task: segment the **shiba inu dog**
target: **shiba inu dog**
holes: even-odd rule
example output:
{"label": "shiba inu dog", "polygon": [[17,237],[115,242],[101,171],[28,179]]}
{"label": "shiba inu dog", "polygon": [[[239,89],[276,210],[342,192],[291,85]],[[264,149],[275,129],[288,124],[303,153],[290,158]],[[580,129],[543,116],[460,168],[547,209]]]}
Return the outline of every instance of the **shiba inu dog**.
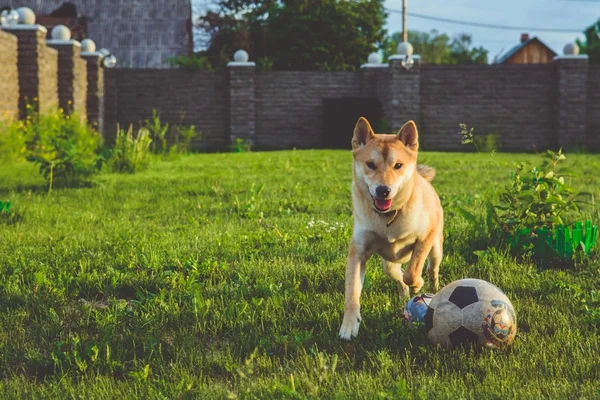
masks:
{"label": "shiba inu dog", "polygon": [[[438,195],[431,184],[435,171],[430,167],[416,164],[419,146],[417,127],[413,121],[406,122],[396,135],[374,133],[368,121],[361,117],[355,127],[352,141],[353,157],[353,177],[352,189],[354,225],[345,274],[345,298],[343,322],[339,332],[340,337],[348,340],[357,335],[361,320],[359,300],[363,285],[367,260],[375,253],[381,255],[384,272],[397,282],[401,295],[406,296],[418,292],[423,285],[422,271],[426,257],[430,260],[427,269],[432,291],[437,292],[439,266],[442,259],[443,231],[443,213]],[[406,270],[402,272],[402,265],[407,263]]]}

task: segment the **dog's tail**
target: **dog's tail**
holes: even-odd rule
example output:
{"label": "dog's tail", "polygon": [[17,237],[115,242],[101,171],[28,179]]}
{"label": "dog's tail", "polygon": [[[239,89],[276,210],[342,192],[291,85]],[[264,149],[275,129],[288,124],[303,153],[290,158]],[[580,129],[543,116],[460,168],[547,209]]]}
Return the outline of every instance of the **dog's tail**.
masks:
{"label": "dog's tail", "polygon": [[418,166],[417,164],[417,172],[426,180],[430,182],[434,179],[435,175],[435,169],[429,166],[423,164],[419,164]]}

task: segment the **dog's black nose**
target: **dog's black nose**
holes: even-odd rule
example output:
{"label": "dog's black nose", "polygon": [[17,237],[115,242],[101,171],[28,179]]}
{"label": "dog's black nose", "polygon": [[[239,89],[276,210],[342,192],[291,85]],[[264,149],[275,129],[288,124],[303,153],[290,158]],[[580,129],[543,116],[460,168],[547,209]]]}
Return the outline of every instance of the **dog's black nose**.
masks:
{"label": "dog's black nose", "polygon": [[377,186],[376,191],[377,196],[382,198],[386,198],[389,196],[391,189],[387,186],[381,185],[383,186]]}

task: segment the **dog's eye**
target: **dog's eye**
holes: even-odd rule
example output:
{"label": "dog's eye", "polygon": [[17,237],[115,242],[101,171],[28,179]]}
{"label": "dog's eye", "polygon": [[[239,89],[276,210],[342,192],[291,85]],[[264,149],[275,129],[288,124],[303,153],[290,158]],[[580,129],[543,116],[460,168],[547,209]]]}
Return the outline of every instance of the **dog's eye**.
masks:
{"label": "dog's eye", "polygon": [[376,170],[376,165],[372,162],[367,162],[366,164],[368,168],[370,168],[372,170]]}
{"label": "dog's eye", "polygon": [[394,165],[394,169],[398,170],[401,169],[402,165],[401,163],[397,163]]}

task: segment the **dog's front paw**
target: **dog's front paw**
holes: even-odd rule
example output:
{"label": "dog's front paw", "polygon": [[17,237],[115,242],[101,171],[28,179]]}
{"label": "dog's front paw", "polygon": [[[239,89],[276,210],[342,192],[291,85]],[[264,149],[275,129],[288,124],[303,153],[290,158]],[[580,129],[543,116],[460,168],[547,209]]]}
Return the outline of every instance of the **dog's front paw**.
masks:
{"label": "dog's front paw", "polygon": [[358,335],[359,327],[361,320],[360,311],[358,307],[355,307],[346,311],[344,314],[342,325],[340,329],[339,333],[339,337],[345,340],[349,340],[353,337],[355,337]]}
{"label": "dog's front paw", "polygon": [[404,282],[410,289],[410,295],[412,296],[416,294],[420,291],[424,284],[424,279],[420,276],[413,276],[405,272],[404,277]]}

